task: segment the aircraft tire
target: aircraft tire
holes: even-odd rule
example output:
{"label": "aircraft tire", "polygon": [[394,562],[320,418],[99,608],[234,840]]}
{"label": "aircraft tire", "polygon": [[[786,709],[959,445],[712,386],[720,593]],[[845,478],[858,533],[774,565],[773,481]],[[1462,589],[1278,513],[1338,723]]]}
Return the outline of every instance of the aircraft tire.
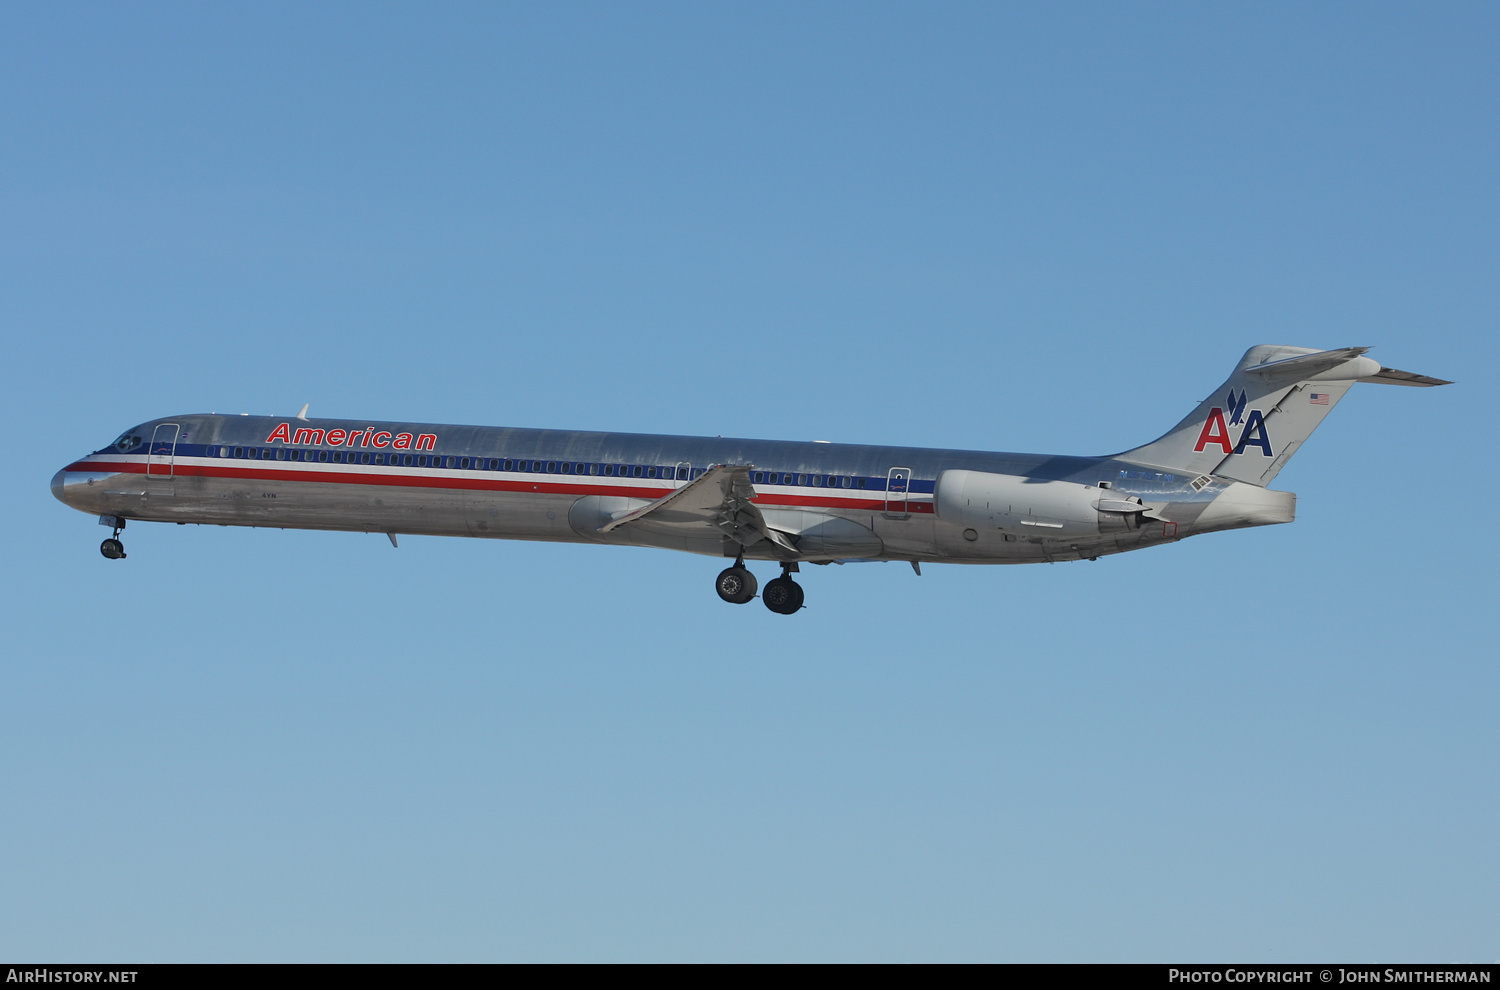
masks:
{"label": "aircraft tire", "polygon": [[103,556],[109,559],[124,559],[126,556],[122,543],[116,539],[111,538],[103,541],[100,546],[100,551]]}
{"label": "aircraft tire", "polygon": [[745,604],[755,597],[757,589],[757,583],[753,574],[743,567],[736,566],[721,571],[716,581],[716,591],[724,601],[734,604]]}
{"label": "aircraft tire", "polygon": [[802,608],[805,596],[802,587],[790,578],[783,576],[768,583],[762,595],[762,599],[768,609],[779,614],[793,614]]}

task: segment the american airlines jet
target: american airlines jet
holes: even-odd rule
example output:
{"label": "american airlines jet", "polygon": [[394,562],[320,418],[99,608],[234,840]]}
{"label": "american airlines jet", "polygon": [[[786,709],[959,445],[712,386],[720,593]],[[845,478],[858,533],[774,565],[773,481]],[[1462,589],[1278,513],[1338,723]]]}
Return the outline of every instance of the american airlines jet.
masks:
{"label": "american airlines jet", "polygon": [[791,615],[803,607],[803,589],[792,577],[800,565],[875,560],[921,563],[1009,564],[1081,560],[1173,542],[1191,535],[1293,521],[1296,495],[1266,487],[1355,382],[1431,387],[1449,382],[1383,367],[1358,347],[1328,350],[1262,345],[1249,349],[1227,381],[1165,435],[1143,446],[1109,456],[1040,455],[918,448],[339,420],[264,417],[193,414],[150,421],[126,431],[108,446],[67,465],[51,479],[54,496],[114,530],[100,550],[109,560],[126,557],[119,537],[128,520],[387,533],[458,536],[661,547],[734,561],[716,577],[717,594],[728,603],[745,604],[757,595],[757,582],[746,561],[774,562],[782,571],[759,595],[771,611]]}

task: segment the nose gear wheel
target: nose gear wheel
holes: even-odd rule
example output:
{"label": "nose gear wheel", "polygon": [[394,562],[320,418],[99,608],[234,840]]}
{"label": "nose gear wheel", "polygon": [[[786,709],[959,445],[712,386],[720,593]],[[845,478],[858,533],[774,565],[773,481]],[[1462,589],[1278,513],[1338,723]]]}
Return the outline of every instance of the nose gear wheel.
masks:
{"label": "nose gear wheel", "polygon": [[[112,518],[113,526],[111,537],[103,541],[100,546],[100,552],[106,559],[124,559],[126,555],[123,545],[119,537],[126,523],[125,517],[116,516]],[[101,518],[101,522],[111,518],[107,516]]]}

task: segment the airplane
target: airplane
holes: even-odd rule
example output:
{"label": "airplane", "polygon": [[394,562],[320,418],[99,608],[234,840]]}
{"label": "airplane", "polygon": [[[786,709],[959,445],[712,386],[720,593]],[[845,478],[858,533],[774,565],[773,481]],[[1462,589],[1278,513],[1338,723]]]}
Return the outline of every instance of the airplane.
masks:
{"label": "airplane", "polygon": [[799,565],[906,560],[920,576],[922,563],[1007,564],[1089,560],[1211,532],[1294,521],[1296,495],[1266,487],[1350,388],[1358,382],[1426,387],[1452,383],[1381,366],[1361,346],[1329,350],[1262,344],[1248,349],[1227,381],[1167,433],[1143,446],[1108,456],[1043,455],[923,448],[341,420],[310,420],[306,404],[294,418],[198,413],[148,421],[58,471],[50,483],[54,497],[114,530],[99,548],[106,559],[126,558],[120,536],[128,520],[385,533],[396,546],[398,533],[657,547],[734,560],[716,579],[717,594],[726,602],[745,605],[759,590],[746,560],[774,562],[782,571],[759,595],[770,611],[792,615],[804,606]]}

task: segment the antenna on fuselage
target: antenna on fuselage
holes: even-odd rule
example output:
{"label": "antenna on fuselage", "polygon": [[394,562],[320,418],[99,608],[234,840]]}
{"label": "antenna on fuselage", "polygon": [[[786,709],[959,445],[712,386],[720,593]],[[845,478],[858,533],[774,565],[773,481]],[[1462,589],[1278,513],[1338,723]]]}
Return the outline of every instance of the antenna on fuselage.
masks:
{"label": "antenna on fuselage", "polygon": [[308,421],[307,413],[311,403],[305,403],[295,418],[304,421]]}

